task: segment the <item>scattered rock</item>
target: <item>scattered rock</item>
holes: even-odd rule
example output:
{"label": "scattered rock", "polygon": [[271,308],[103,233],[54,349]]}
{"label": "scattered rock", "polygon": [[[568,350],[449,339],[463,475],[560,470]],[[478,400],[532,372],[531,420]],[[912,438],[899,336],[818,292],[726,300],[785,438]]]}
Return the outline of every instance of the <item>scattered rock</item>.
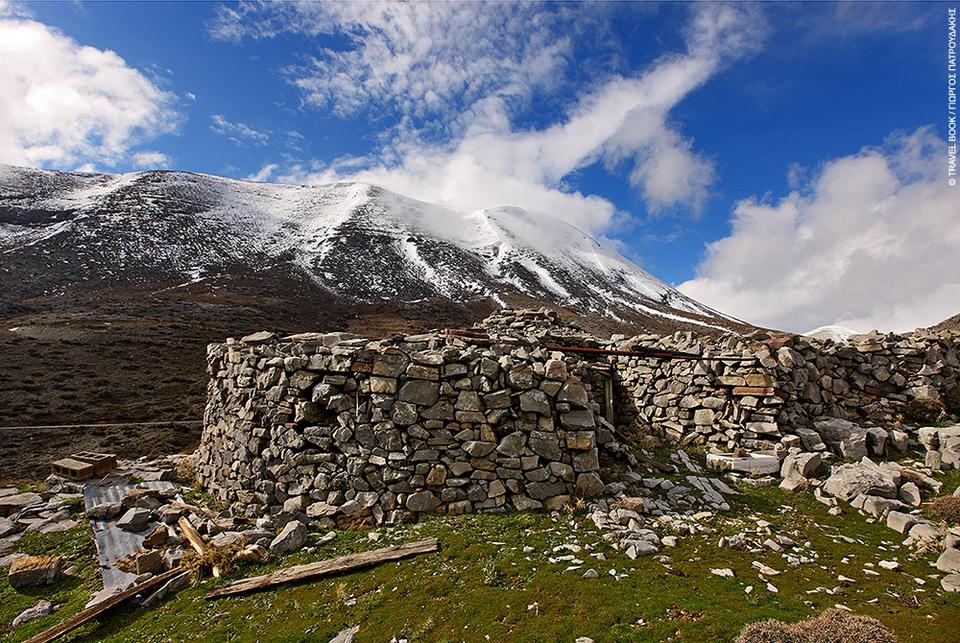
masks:
{"label": "scattered rock", "polygon": [[60,580],[62,573],[62,559],[58,556],[25,556],[14,560],[9,569],[8,580],[11,586],[17,589],[50,584]]}
{"label": "scattered rock", "polygon": [[152,517],[152,513],[146,509],[134,507],[126,511],[120,518],[117,523],[117,527],[124,530],[134,532],[140,532],[146,529]]}
{"label": "scattered rock", "polygon": [[23,611],[11,622],[11,627],[15,629],[20,625],[28,621],[48,615],[54,611],[52,603],[46,600],[41,599],[34,606]]}
{"label": "scattered rock", "polygon": [[298,550],[306,543],[308,532],[307,527],[299,521],[295,520],[287,523],[278,535],[274,538],[269,547],[270,551],[276,554],[280,554]]}

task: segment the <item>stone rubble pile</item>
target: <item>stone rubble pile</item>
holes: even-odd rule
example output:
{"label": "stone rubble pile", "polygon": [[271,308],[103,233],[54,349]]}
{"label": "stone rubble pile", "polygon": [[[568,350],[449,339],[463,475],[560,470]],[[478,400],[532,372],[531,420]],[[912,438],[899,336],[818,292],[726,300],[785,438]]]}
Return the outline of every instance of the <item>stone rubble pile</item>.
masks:
{"label": "stone rubble pile", "polygon": [[[938,569],[949,574],[940,582],[945,591],[960,591],[960,527],[950,527],[923,517],[919,510],[926,496],[940,494],[943,484],[931,476],[934,472],[918,463],[909,466],[896,462],[875,462],[865,456],[859,462],[834,465],[828,478],[815,488],[815,497],[834,511],[839,510],[838,502],[846,503],[872,520],[883,521],[886,526],[904,537],[903,546],[923,551],[941,552],[935,564]],[[953,495],[960,496],[960,488]]]}
{"label": "stone rubble pile", "polygon": [[[64,532],[79,524],[71,518],[71,507],[82,500],[82,495],[71,489],[61,487],[54,490],[48,489],[41,493],[35,492],[21,492],[16,488],[0,488],[0,556],[13,549],[16,544],[26,533],[37,532],[46,534]],[[13,561],[3,560],[8,564]]]}
{"label": "stone rubble pile", "polygon": [[[708,475],[682,449],[671,454],[672,466],[671,476],[653,475],[642,476],[629,468],[622,474],[622,483],[607,484],[608,491],[617,491],[612,497],[595,500],[587,505],[588,516],[615,548],[625,551],[630,558],[656,553],[662,546],[675,547],[679,537],[713,532],[710,522],[717,513],[729,511],[730,507],[726,497],[738,493],[721,479]],[[658,533],[670,533],[662,538]],[[687,474],[680,473],[683,468]]]}

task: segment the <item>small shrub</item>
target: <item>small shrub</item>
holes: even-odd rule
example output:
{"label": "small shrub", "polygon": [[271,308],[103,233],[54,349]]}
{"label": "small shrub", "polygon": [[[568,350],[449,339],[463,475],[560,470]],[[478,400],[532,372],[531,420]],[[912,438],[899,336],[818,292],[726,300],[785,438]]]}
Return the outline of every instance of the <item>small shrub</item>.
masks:
{"label": "small shrub", "polygon": [[183,458],[176,464],[175,471],[176,478],[179,482],[191,485],[196,484],[196,458],[191,456]]}
{"label": "small shrub", "polygon": [[945,415],[944,404],[937,399],[926,397],[918,397],[907,404],[904,410],[904,417],[908,422],[924,425],[934,424]]}
{"label": "small shrub", "polygon": [[795,626],[773,619],[769,619],[745,625],[733,643],[805,643],[806,639],[794,630]]}
{"label": "small shrub", "polygon": [[954,525],[960,525],[960,497],[954,496],[942,496],[934,499],[931,506],[931,512],[947,522]]}
{"label": "small shrub", "polygon": [[850,613],[837,609],[830,609],[815,617],[789,625],[775,619],[749,624],[743,628],[734,643],[849,643],[853,642],[888,643],[896,643],[896,638],[884,625],[874,618]]}
{"label": "small shrub", "polygon": [[837,609],[830,609],[814,618],[802,623],[806,641],[821,643],[846,643],[854,641],[859,641],[875,643],[896,643],[896,637],[881,622],[874,618],[866,616],[853,614]]}

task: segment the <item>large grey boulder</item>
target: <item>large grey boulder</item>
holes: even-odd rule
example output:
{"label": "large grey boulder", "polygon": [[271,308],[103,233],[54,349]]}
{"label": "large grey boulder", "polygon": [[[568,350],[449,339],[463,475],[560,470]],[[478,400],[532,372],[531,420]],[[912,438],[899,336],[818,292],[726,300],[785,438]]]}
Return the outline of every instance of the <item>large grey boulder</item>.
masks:
{"label": "large grey boulder", "polygon": [[960,574],[948,574],[941,579],[941,586],[944,591],[949,592],[960,592]]}
{"label": "large grey boulder", "polygon": [[843,464],[834,466],[830,476],[823,485],[823,490],[828,494],[848,502],[859,494],[893,499],[897,497],[898,488],[891,479],[884,475],[880,468],[866,457],[861,462],[853,464]]}
{"label": "large grey boulder", "polygon": [[907,533],[917,522],[917,518],[913,515],[897,511],[890,511],[887,516],[887,526],[901,534]]}

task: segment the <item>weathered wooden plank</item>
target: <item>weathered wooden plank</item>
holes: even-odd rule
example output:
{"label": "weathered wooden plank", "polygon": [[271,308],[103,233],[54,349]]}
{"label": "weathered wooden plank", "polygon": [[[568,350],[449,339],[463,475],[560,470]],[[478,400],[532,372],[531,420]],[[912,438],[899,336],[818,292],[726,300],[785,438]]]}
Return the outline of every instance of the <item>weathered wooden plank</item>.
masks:
{"label": "weathered wooden plank", "polygon": [[427,553],[436,552],[439,548],[439,540],[431,538],[401,545],[347,555],[332,559],[284,568],[264,575],[239,580],[215,589],[208,593],[205,598],[210,599],[251,592],[278,585],[351,571]]}
{"label": "weathered wooden plank", "polygon": [[[180,528],[190,544],[201,556],[206,555],[209,550],[209,546],[189,521],[186,516],[180,516],[178,523]],[[212,568],[212,575],[218,579],[221,575],[221,570],[215,564]]]}
{"label": "weathered wooden plank", "polygon": [[161,584],[184,571],[176,568],[160,574],[113,596],[91,607],[80,612],[64,622],[30,638],[26,643],[46,643],[54,640],[117,606],[127,600],[141,593]]}

